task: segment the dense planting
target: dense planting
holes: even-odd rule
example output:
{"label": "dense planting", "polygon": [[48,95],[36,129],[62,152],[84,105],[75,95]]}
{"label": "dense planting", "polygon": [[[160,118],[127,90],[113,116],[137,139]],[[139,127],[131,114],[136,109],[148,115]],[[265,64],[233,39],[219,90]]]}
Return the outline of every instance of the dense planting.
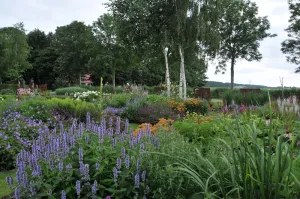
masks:
{"label": "dense planting", "polygon": [[[103,94],[93,91],[84,91],[71,98],[62,99],[49,97],[28,97],[16,102],[14,96],[4,96],[1,101],[0,146],[0,172],[14,169],[16,175],[6,178],[8,185],[2,196],[12,193],[13,198],[167,198],[255,198],[259,195],[265,198],[299,198],[300,144],[300,114],[297,99],[294,97],[283,100],[273,100],[269,103],[260,105],[247,103],[242,100],[240,104],[229,103],[225,100],[203,100],[191,98],[184,100],[156,95],[136,94]],[[90,93],[95,96],[89,100]],[[134,126],[133,130],[128,126]]]}

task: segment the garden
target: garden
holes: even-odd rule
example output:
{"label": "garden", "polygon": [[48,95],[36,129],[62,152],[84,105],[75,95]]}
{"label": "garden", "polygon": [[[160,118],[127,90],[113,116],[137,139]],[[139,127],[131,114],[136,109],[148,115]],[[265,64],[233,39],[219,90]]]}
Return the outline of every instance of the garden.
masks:
{"label": "garden", "polygon": [[263,91],[259,93],[242,94],[235,90],[212,91],[211,99],[194,98],[192,94],[184,100],[178,98],[175,91],[171,90],[171,96],[167,97],[164,91],[154,92],[156,90],[143,87],[132,89],[118,87],[117,92],[113,93],[109,86],[94,87],[89,86],[59,88],[52,92],[20,92],[18,97],[11,92],[2,93],[0,97],[0,198],[92,198],[103,199],[162,198],[166,199],[239,198],[300,198],[300,118],[299,101],[296,90]]}

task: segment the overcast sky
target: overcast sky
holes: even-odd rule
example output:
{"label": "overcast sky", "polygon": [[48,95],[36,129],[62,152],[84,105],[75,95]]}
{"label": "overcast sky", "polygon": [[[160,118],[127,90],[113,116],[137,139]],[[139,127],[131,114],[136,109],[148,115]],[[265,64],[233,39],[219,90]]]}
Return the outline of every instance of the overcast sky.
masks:
{"label": "overcast sky", "polygon": [[[284,77],[284,86],[295,86],[300,87],[300,74],[294,74],[296,66],[287,63],[285,57],[280,50],[282,42],[288,37],[284,30],[288,25],[289,14],[287,0],[253,0],[259,5],[259,15],[268,17],[271,23],[271,32],[277,34],[277,37],[264,40],[261,44],[261,51],[263,55],[263,59],[259,62],[254,62],[238,61],[235,67],[235,82],[249,84],[247,83],[271,86],[280,86],[279,77]],[[29,31],[38,28],[46,32],[53,31],[59,26],[66,25],[75,20],[82,21],[89,25],[107,10],[103,4],[108,1],[104,0],[19,0],[0,0],[0,27],[10,26],[18,22],[25,22],[25,29]],[[214,75],[215,66],[211,65],[208,70],[208,74],[209,80],[215,81],[230,82],[230,78],[229,67],[227,73],[223,75],[222,74]]]}

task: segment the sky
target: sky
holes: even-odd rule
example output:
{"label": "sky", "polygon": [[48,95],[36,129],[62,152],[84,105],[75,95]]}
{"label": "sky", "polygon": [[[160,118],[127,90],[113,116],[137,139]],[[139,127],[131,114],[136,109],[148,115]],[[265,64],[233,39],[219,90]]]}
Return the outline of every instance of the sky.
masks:
{"label": "sky", "polygon": [[[287,33],[283,30],[288,27],[289,12],[288,7],[287,0],[252,0],[258,4],[260,16],[267,16],[271,24],[270,32],[279,36],[272,38],[268,38],[261,42],[260,48],[263,58],[260,62],[249,62],[240,60],[236,63],[235,70],[235,83],[266,85],[267,86],[279,86],[281,77],[285,86],[293,86],[300,87],[300,74],[294,74],[296,65],[290,64],[286,62],[285,55],[280,52],[281,44],[287,37]],[[18,22],[24,22],[26,31],[29,31],[38,28],[46,32],[55,31],[56,27],[66,25],[75,20],[82,21],[89,25],[99,17],[99,16],[107,11],[104,4],[108,0],[20,0],[0,0],[1,4],[0,9],[0,27],[10,26]],[[212,62],[208,69],[207,75],[210,81],[230,82],[230,67],[225,74],[215,74],[215,67]]]}

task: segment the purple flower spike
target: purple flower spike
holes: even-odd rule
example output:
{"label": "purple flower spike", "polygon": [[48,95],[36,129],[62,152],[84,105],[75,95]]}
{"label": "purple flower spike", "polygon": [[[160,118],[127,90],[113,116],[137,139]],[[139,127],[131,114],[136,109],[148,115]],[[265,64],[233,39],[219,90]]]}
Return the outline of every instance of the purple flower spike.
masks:
{"label": "purple flower spike", "polygon": [[126,151],[124,147],[122,147],[121,150],[122,158],[125,158],[126,154]]}
{"label": "purple flower spike", "polygon": [[98,184],[96,180],[95,180],[92,187],[92,194],[95,195],[96,195],[96,193],[98,189]]}
{"label": "purple flower spike", "polygon": [[19,187],[16,187],[14,193],[16,199],[20,199],[20,192]]}
{"label": "purple flower spike", "polygon": [[139,187],[140,183],[140,177],[138,173],[136,173],[135,178],[135,186],[138,187]]}
{"label": "purple flower spike", "polygon": [[117,168],[120,169],[121,169],[121,166],[122,162],[121,158],[117,158]]}
{"label": "purple flower spike", "polygon": [[118,170],[114,167],[113,169],[114,181],[115,182],[117,182],[118,174]]}
{"label": "purple flower spike", "polygon": [[81,148],[79,148],[79,161],[83,161],[83,149]]}
{"label": "purple flower spike", "polygon": [[76,192],[79,197],[81,190],[81,185],[79,180],[77,180],[76,183]]}
{"label": "purple flower spike", "polygon": [[6,176],[6,181],[9,186],[12,187],[13,185],[13,178],[9,176],[7,178]]}
{"label": "purple flower spike", "polygon": [[61,199],[66,199],[66,192],[63,190],[61,194]]}
{"label": "purple flower spike", "polygon": [[125,161],[126,168],[129,169],[130,165],[130,158],[127,154]]}

